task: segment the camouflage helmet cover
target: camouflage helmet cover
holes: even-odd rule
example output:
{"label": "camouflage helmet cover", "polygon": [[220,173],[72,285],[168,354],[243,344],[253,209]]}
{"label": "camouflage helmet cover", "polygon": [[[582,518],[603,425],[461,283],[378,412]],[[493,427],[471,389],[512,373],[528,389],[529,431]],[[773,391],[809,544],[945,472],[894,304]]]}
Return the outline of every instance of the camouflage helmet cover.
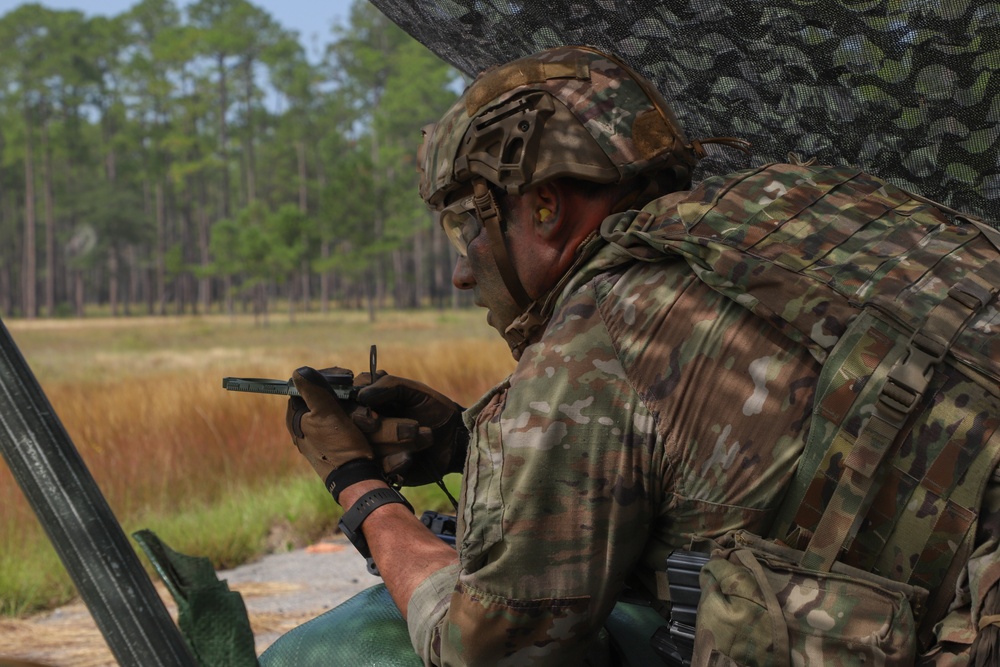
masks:
{"label": "camouflage helmet cover", "polygon": [[481,73],[436,125],[426,127],[418,161],[421,172],[420,195],[431,207],[441,208],[447,195],[477,175],[513,194],[557,177],[571,177],[599,183],[621,183],[646,170],[674,168],[683,183],[701,156],[697,146],[688,143],[673,113],[651,84],[618,59],[588,47],[566,46],[546,50]]}

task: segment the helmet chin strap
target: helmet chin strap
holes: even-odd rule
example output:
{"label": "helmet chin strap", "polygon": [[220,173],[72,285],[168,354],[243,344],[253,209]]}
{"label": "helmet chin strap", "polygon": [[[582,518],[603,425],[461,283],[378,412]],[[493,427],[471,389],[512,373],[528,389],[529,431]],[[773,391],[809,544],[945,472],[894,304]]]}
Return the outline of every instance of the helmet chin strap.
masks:
{"label": "helmet chin strap", "polygon": [[504,337],[510,347],[515,360],[519,360],[523,351],[537,331],[544,326],[544,319],[539,316],[540,304],[529,297],[520,280],[512,263],[507,249],[505,237],[500,227],[500,211],[486,181],[480,177],[473,180],[474,196],[473,200],[476,211],[486,231],[496,266],[507,290],[522,313],[504,332]]}
{"label": "helmet chin strap", "polygon": [[492,193],[484,179],[477,178],[473,181],[474,195],[474,204],[477,213],[486,231],[495,262],[505,286],[519,308],[526,311],[533,301],[527,294],[518,276],[509,256],[504,235],[500,227],[500,212]]}

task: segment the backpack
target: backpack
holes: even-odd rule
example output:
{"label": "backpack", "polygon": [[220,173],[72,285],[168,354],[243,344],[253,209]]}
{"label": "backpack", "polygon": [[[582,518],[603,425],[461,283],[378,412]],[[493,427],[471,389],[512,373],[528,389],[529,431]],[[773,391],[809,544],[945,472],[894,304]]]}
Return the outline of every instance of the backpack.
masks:
{"label": "backpack", "polygon": [[703,568],[694,643],[695,665],[912,664],[918,654],[970,653],[983,664],[993,664],[983,638],[995,643],[1000,615],[1000,556],[995,539],[976,539],[980,509],[988,489],[1000,489],[1000,302],[1000,253],[993,229],[852,168],[774,164],[706,181],[690,193],[664,197],[645,207],[629,231],[609,218],[601,234],[630,254],[647,259],[654,253],[684,257],[701,281],[765,319],[822,363],[808,436],[795,476],[766,539],[745,533],[726,535],[712,544],[712,556]]}

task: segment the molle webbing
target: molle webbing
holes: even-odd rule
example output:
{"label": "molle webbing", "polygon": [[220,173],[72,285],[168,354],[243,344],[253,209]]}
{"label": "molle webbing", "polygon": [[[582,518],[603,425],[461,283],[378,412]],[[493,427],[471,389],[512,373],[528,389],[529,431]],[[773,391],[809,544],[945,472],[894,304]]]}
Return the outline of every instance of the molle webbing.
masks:
{"label": "molle webbing", "polygon": [[[978,273],[969,274],[949,289],[947,298],[935,306],[922,326],[909,339],[905,357],[895,363],[881,384],[879,393],[873,404],[874,410],[862,428],[850,452],[843,461],[844,471],[807,547],[802,565],[827,572],[843,550],[853,541],[872,502],[878,486],[875,478],[886,456],[911,416],[921,404],[936,366],[943,360],[955,338],[971,318],[992,301],[1000,287],[1000,258],[981,268]],[[991,282],[998,287],[988,287]]]}
{"label": "molle webbing", "polygon": [[[765,319],[823,363],[852,320],[867,306],[879,309],[907,338],[921,326],[934,306],[948,298],[948,289],[965,276],[994,260],[998,253],[975,226],[952,224],[943,212],[874,177],[848,168],[771,165],[742,173],[736,178],[707,180],[690,198],[660,210],[654,201],[642,213],[650,217],[646,230],[613,241],[624,247],[642,244],[669,254],[682,254],[702,281]],[[965,327],[957,336],[950,351],[957,361],[996,393],[1000,393],[1000,343],[985,319],[980,326]]]}
{"label": "molle webbing", "polygon": [[[815,534],[807,559],[824,568],[834,560],[943,593],[930,603],[928,618],[940,614],[973,543],[982,491],[1000,457],[1000,347],[997,289],[1000,285],[1000,254],[976,226],[955,224],[943,210],[869,175],[848,168],[770,165],[726,179],[709,179],[684,202],[648,206],[649,224],[632,238],[615,240],[622,246],[639,243],[684,257],[702,281],[765,319],[791,339],[804,345],[824,367],[818,382],[808,442],[771,534],[799,548]],[[835,509],[821,523],[831,499]]]}
{"label": "molle webbing", "polygon": [[[910,337],[902,356],[891,363],[884,357],[882,367],[891,366],[885,378],[874,372],[864,380],[879,391],[874,403],[859,401],[849,409],[858,416],[867,405],[875,407],[840,465],[818,469],[793,521],[797,530],[813,533],[802,562],[804,566],[827,571],[837,559],[931,591],[927,609],[915,609],[915,614],[928,620],[921,627],[922,641],[929,638],[930,625],[947,611],[958,578],[974,545],[976,521],[985,485],[1000,460],[1000,400],[950,369],[944,369],[936,386],[930,387],[935,368],[944,360],[953,341],[973,317],[994,300],[1000,287],[1000,257],[963,277],[948,290],[948,297],[934,306],[923,325]],[[828,466],[839,443],[850,442],[847,424],[843,419],[825,457]],[[821,449],[823,442],[810,440],[811,445]],[[826,396],[816,396],[822,410]]]}

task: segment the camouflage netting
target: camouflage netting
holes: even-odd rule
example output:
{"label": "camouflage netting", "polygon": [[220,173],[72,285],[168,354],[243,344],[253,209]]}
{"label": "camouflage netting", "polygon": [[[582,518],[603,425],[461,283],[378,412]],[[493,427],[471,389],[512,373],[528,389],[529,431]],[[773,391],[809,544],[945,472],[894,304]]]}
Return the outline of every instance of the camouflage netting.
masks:
{"label": "camouflage netting", "polygon": [[[593,0],[371,0],[381,11],[445,60],[467,74],[558,44],[588,44],[617,53],[658,84],[683,122],[690,138],[737,135],[753,142],[752,166],[786,158],[789,151],[827,164],[856,165],[894,183],[996,224],[1000,213],[1000,3],[971,0],[665,0],[661,1]],[[749,166],[746,156],[731,150],[710,146],[703,176]]]}

